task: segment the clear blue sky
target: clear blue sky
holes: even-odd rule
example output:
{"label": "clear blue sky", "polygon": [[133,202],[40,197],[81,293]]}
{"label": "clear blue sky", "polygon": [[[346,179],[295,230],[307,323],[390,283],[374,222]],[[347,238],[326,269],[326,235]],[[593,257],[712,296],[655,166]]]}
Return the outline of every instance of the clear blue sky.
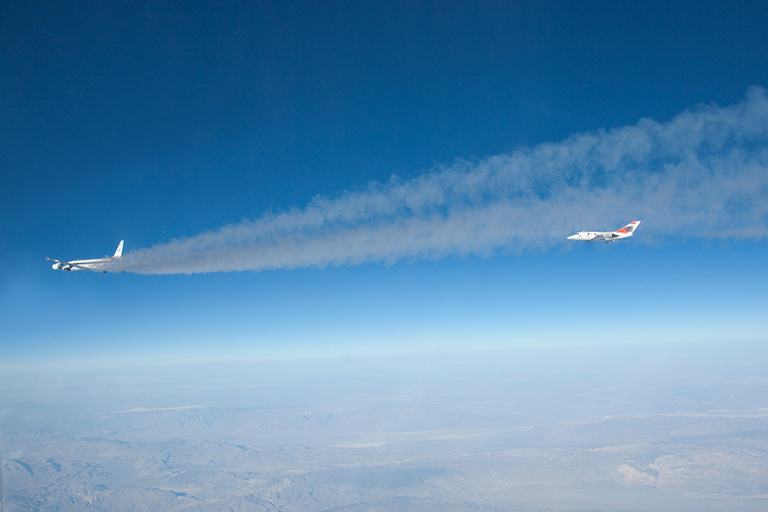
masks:
{"label": "clear blue sky", "polygon": [[[149,276],[53,272],[43,257],[84,258],[110,254],[123,238],[128,252],[306,205],[317,196],[333,199],[397,175],[407,182],[435,167],[559,142],[576,133],[634,125],[643,117],[664,123],[697,104],[733,105],[743,101],[751,85],[768,87],[768,6],[760,2],[269,2],[162,4],[154,2],[15,2],[5,7],[0,26],[0,355],[5,361],[163,357],[208,358],[428,347],[565,342],[761,339],[768,330],[768,245],[765,238],[711,240],[668,231],[646,244],[655,227],[646,220],[631,243],[548,247],[421,259],[417,256],[396,262],[247,272]],[[563,230],[617,228],[633,219],[622,214],[593,226],[566,223]]]}

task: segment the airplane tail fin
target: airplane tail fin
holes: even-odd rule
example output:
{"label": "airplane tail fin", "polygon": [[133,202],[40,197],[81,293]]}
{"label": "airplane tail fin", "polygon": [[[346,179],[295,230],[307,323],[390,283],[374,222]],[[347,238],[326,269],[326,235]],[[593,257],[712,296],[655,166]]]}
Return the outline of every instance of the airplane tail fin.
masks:
{"label": "airplane tail fin", "polygon": [[121,240],[113,256],[113,258],[117,258],[118,259],[122,257],[123,248],[124,244],[124,240]]}
{"label": "airplane tail fin", "polygon": [[618,230],[617,233],[620,233],[633,234],[633,233],[640,223],[642,221],[634,221],[629,224]]}

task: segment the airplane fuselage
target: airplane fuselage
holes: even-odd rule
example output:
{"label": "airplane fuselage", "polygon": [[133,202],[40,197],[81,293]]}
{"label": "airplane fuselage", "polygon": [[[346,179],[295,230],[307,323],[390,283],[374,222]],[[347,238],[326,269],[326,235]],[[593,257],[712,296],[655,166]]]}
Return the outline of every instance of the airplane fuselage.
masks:
{"label": "airplane fuselage", "polygon": [[90,270],[105,273],[107,272],[102,268],[108,263],[112,261],[112,258],[102,258],[98,259],[80,260],[75,260],[64,262],[60,262],[58,261],[52,265],[53,270],[71,271]]}
{"label": "airplane fuselage", "polygon": [[611,242],[626,239],[633,236],[634,231],[637,228],[641,221],[635,221],[616,231],[608,232],[582,231],[568,237],[569,240],[582,241],[589,241],[587,242],[598,241]]}
{"label": "airplane fuselage", "polygon": [[88,270],[102,273],[106,273],[110,264],[121,259],[124,242],[121,241],[112,257],[106,256],[103,258],[65,261],[51,258],[46,258],[47,260],[56,262],[51,266],[55,270],[59,270],[67,272],[74,271]]}
{"label": "airplane fuselage", "polygon": [[593,232],[583,231],[568,237],[569,240],[594,241],[615,241],[626,238],[631,237],[633,234],[617,234],[614,232]]}

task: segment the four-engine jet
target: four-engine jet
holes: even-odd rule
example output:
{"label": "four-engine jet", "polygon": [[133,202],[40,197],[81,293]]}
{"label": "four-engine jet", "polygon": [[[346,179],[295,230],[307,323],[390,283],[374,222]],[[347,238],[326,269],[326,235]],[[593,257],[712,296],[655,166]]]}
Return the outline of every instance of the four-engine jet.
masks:
{"label": "four-engine jet", "polygon": [[46,260],[57,262],[52,265],[53,270],[72,271],[88,270],[106,274],[106,268],[115,260],[121,260],[124,242],[122,239],[112,257],[106,256],[104,258],[83,260],[64,261],[46,257]]}
{"label": "four-engine jet", "polygon": [[594,232],[582,231],[566,238],[570,240],[590,241],[601,241],[610,242],[622,240],[631,237],[641,221],[635,221],[618,230],[611,232]]}

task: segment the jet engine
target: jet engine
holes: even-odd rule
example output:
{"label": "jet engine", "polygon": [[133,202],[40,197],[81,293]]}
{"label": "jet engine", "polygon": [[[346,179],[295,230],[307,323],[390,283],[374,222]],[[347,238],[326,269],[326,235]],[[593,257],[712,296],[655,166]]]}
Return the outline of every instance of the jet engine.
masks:
{"label": "jet engine", "polygon": [[62,268],[63,266],[63,264],[59,262],[52,264],[52,268],[55,270],[58,270]]}

